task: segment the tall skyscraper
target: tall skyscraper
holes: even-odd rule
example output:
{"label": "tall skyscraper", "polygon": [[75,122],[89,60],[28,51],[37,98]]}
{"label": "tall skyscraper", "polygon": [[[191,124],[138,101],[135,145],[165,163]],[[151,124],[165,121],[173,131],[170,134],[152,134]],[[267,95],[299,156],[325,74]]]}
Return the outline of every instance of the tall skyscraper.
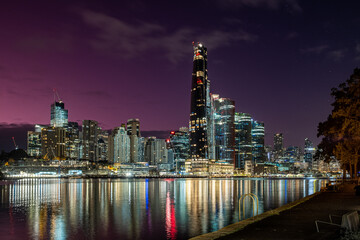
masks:
{"label": "tall skyscraper", "polygon": [[213,101],[214,122],[215,142],[215,159],[220,161],[229,163],[230,164],[234,164],[235,156],[235,150],[234,152],[235,144],[235,130],[234,126],[235,110],[235,105],[234,101],[228,98],[218,98]]}
{"label": "tall skyscraper", "polygon": [[200,160],[202,161],[208,159],[207,127],[208,116],[209,108],[209,102],[210,97],[207,67],[207,48],[200,43],[194,45],[193,68],[192,76],[191,99],[191,106],[189,127],[190,133],[190,155],[191,159],[196,160]]}
{"label": "tall skyscraper", "polygon": [[264,143],[265,139],[265,132],[264,123],[255,121],[253,121],[252,124],[252,129],[251,133],[252,137],[252,146],[253,150],[252,151],[253,161],[255,164],[260,163],[262,163],[266,161],[266,156]]}
{"label": "tall skyscraper", "polygon": [[111,132],[111,133],[108,138],[108,157],[107,157],[109,162],[114,163],[115,163],[114,158],[114,140],[115,136],[119,130],[119,127],[114,128]]}
{"label": "tall skyscraper", "polygon": [[145,138],[143,137],[138,137],[138,155],[137,162],[145,162],[144,156],[145,152]]}
{"label": "tall skyscraper", "polygon": [[42,155],[45,159],[52,160],[56,159],[57,160],[61,160],[66,159],[66,154],[65,156],[66,151],[65,142],[66,144],[65,138],[66,140],[66,132],[65,128],[59,127],[45,127],[47,128],[42,128],[41,133],[41,151]]}
{"label": "tall skyscraper", "polygon": [[82,138],[83,136],[82,142],[83,146],[82,150],[83,150],[82,158],[86,160],[95,161],[96,161],[96,152],[98,129],[98,122],[93,120],[83,120],[82,131]]}
{"label": "tall skyscraper", "polygon": [[276,161],[280,156],[281,158],[283,151],[283,134],[281,133],[277,133],[275,134],[274,135],[274,147],[273,149],[274,153],[274,157]]}
{"label": "tall skyscraper", "polygon": [[167,164],[168,162],[168,151],[166,145],[166,141],[163,139],[158,139],[155,137],[148,137],[147,139],[146,137],[145,154],[145,158],[144,156],[145,161],[149,163],[150,165]]}
{"label": "tall skyscraper", "polygon": [[314,155],[316,150],[313,146],[313,143],[307,138],[305,139],[304,154],[304,160],[308,165],[308,169],[311,170],[312,168],[313,159],[313,155]]}
{"label": "tall skyscraper", "polygon": [[250,114],[246,113],[236,113],[235,116],[235,169],[240,170],[245,170],[245,167],[246,163],[251,164],[252,164],[252,119]]}
{"label": "tall skyscraper", "polygon": [[174,131],[170,133],[170,137],[168,141],[170,146],[173,150],[174,156],[175,166],[175,170],[176,168],[177,172],[181,172],[185,171],[185,160],[190,158],[189,157],[189,152],[190,148],[189,137],[188,128],[180,128],[179,131]]}
{"label": "tall skyscraper", "polygon": [[97,141],[96,150],[96,160],[99,161],[107,161],[108,159],[108,141],[109,135],[107,131],[103,130],[102,131],[100,127],[98,127]]}
{"label": "tall skyscraper", "polygon": [[79,159],[80,157],[80,142],[79,131],[79,127],[77,122],[69,122],[67,127],[66,130],[66,156],[71,159]]}
{"label": "tall skyscraper", "polygon": [[127,122],[127,134],[129,135],[130,139],[130,163],[136,163],[138,160],[138,142],[139,142],[138,138],[141,137],[140,130],[140,124],[139,119],[129,119]]}
{"label": "tall skyscraper", "polygon": [[68,110],[65,109],[64,104],[60,99],[59,102],[57,102],[55,101],[51,106],[51,116],[50,125],[53,127],[67,127],[68,123]]}
{"label": "tall skyscraper", "polygon": [[122,164],[131,162],[130,161],[130,139],[128,134],[127,133],[126,129],[125,124],[123,124],[119,127],[113,130],[114,136],[114,141],[113,139],[114,145],[114,163],[120,163]]}

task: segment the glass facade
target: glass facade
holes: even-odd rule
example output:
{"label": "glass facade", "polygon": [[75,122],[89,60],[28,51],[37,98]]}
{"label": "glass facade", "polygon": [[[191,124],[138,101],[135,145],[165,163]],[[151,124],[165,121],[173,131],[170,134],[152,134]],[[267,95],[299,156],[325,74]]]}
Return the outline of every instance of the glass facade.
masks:
{"label": "glass facade", "polygon": [[79,127],[77,122],[69,122],[68,125],[66,135],[66,154],[68,158],[76,160],[80,158],[80,145],[81,143],[79,135]]}
{"label": "glass facade", "polygon": [[96,148],[97,142],[98,126],[98,122],[93,120],[83,120],[82,131],[82,144],[83,148],[82,149],[82,157],[84,160],[95,161],[96,161]]}
{"label": "glass facade", "polygon": [[283,134],[281,133],[278,133],[274,134],[274,143],[273,154],[275,159],[273,160],[276,160],[281,157],[282,157],[283,151]]}
{"label": "glass facade", "polygon": [[40,157],[41,155],[41,132],[29,131],[27,133],[27,154],[32,157]]}
{"label": "glass facade", "polygon": [[96,161],[107,161],[108,159],[108,141],[109,135],[107,131],[102,130],[99,127],[97,137],[96,156]]}
{"label": "glass facade", "polygon": [[193,159],[208,159],[208,154],[207,131],[208,114],[210,110],[209,107],[209,102],[210,97],[209,88],[208,74],[207,69],[207,48],[200,43],[194,45],[193,68],[192,76],[191,95],[190,120],[189,124],[190,138],[190,157]]}
{"label": "glass facade", "polygon": [[138,145],[139,139],[137,138],[141,137],[140,132],[140,124],[139,119],[129,119],[127,122],[127,134],[129,135],[130,139],[130,163],[136,163],[138,160]]}
{"label": "glass facade", "polygon": [[235,169],[242,170],[246,169],[245,168],[245,163],[248,162],[252,162],[252,119],[249,113],[236,113],[235,116]]}
{"label": "glass facade", "polygon": [[190,146],[188,129],[187,128],[177,131],[171,132],[170,136],[169,141],[170,148],[172,148],[174,153],[175,168],[177,172],[181,172],[185,171],[185,160],[190,158],[189,157],[190,153],[189,155]]}
{"label": "glass facade", "polygon": [[313,146],[313,143],[307,138],[305,139],[304,156],[304,160],[308,165],[308,169],[312,169],[313,157],[314,153],[315,154],[316,150]]}
{"label": "glass facade", "polygon": [[215,144],[215,159],[226,162],[230,164],[234,164],[235,154],[234,147],[235,149],[235,130],[234,126],[235,110],[235,102],[228,98],[218,98],[213,101],[214,115]]}
{"label": "glass facade", "polygon": [[130,139],[128,135],[124,124],[120,127],[116,128],[116,131],[114,135],[114,163],[129,163],[130,161]]}
{"label": "glass facade", "polygon": [[252,151],[253,163],[257,164],[258,163],[264,163],[266,160],[266,156],[264,142],[265,132],[264,123],[260,122],[254,121],[252,123],[252,128],[251,132],[252,138],[252,147],[253,147]]}
{"label": "glass facade", "polygon": [[62,160],[66,159],[66,129],[61,127],[49,127],[45,128],[42,128],[41,135],[41,153],[44,159],[49,160]]}
{"label": "glass facade", "polygon": [[68,109],[67,111],[64,107],[64,103],[61,101],[57,102],[54,102],[51,106],[51,116],[50,125],[53,127],[67,127],[68,123]]}

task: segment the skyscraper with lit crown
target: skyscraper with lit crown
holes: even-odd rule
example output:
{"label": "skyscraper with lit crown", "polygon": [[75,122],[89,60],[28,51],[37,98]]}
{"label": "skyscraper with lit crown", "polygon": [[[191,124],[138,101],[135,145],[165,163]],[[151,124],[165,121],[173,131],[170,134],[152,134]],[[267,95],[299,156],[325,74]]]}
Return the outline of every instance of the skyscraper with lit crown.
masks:
{"label": "skyscraper with lit crown", "polygon": [[190,157],[192,160],[193,169],[196,168],[201,172],[207,171],[208,151],[208,141],[207,137],[208,131],[207,127],[209,114],[211,110],[210,107],[210,84],[208,80],[207,63],[207,48],[200,43],[194,44],[194,46],[192,81],[191,92],[191,106],[189,126],[190,138]]}
{"label": "skyscraper with lit crown", "polygon": [[53,127],[67,127],[68,125],[68,110],[65,109],[64,103],[60,100],[57,102],[55,101],[51,106],[51,118],[50,125]]}

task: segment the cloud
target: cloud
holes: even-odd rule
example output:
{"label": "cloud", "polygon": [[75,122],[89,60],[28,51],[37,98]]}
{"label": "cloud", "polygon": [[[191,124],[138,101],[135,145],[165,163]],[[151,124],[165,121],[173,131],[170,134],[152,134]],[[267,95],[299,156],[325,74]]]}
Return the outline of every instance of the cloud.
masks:
{"label": "cloud", "polygon": [[219,1],[217,2],[223,6],[230,8],[237,7],[242,7],[247,6],[245,7],[262,8],[266,8],[272,10],[280,10],[283,6],[287,11],[295,13],[301,13],[302,9],[299,4],[297,0],[218,0]]}
{"label": "cloud", "polygon": [[321,54],[326,56],[330,59],[336,61],[338,61],[344,58],[347,51],[347,49],[342,49],[332,50],[328,48],[331,48],[327,45],[319,45],[319,46],[302,49],[300,51],[301,53],[306,54],[315,54],[319,55]]}
{"label": "cloud", "polygon": [[256,36],[239,29],[233,32],[229,32],[218,30],[207,32],[202,32],[196,29],[190,28],[182,28],[171,31],[158,24],[148,23],[139,21],[131,24],[110,16],[88,10],[79,11],[85,24],[97,30],[96,38],[90,39],[90,45],[95,49],[103,53],[112,54],[124,58],[135,58],[148,51],[153,50],[160,50],[172,63],[176,63],[188,55],[190,43],[194,40],[200,40],[210,48],[213,49],[239,41],[255,41]]}
{"label": "cloud", "polygon": [[329,52],[328,55],[329,58],[335,61],[338,61],[345,57],[345,55],[346,49],[340,49],[338,50],[334,50]]}
{"label": "cloud", "polygon": [[301,53],[310,54],[319,54],[323,52],[330,47],[327,45],[318,45],[320,46],[305,48],[306,49],[301,49],[300,51]]}

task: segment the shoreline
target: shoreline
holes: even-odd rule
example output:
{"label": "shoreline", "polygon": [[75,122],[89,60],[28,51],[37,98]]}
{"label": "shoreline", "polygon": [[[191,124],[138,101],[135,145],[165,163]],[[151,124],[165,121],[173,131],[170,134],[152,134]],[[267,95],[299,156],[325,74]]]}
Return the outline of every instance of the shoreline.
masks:
{"label": "shoreline", "polygon": [[289,203],[282,206],[281,207],[264,212],[262,214],[231,224],[226,226],[214,232],[212,232],[196,236],[189,239],[190,240],[208,240],[217,239],[237,232],[242,230],[247,226],[264,219],[275,215],[279,215],[282,212],[290,209],[305,202],[318,195],[322,193],[321,191],[314,193],[305,197]]}
{"label": "shoreline", "polygon": [[94,175],[87,175],[85,176],[26,176],[6,177],[0,180],[1,181],[25,179],[157,179],[155,178],[164,179],[195,179],[193,178],[200,179],[198,178],[205,179],[210,179],[208,180],[215,179],[258,179],[281,180],[286,180],[307,179],[332,179],[328,177],[286,177],[264,176],[253,176],[249,177],[245,176],[210,176],[212,177],[206,176],[172,176],[174,175],[166,176],[133,176],[129,177],[129,176]]}

